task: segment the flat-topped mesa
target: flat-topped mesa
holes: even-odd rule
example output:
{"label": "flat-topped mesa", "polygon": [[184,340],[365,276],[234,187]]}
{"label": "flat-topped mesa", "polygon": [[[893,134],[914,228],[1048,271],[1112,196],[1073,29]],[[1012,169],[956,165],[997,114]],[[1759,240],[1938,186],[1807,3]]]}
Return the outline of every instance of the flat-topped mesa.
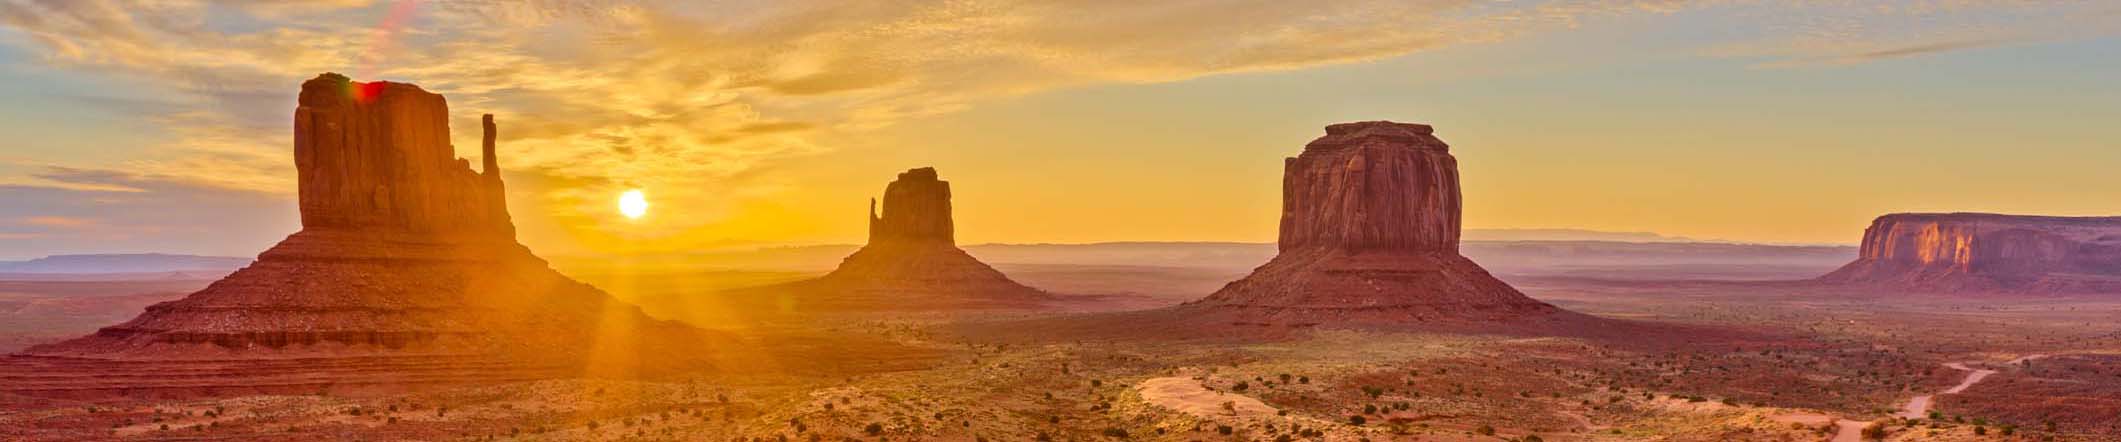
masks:
{"label": "flat-topped mesa", "polygon": [[1448,145],[1434,136],[1432,126],[1382,121],[1328,125],[1326,135],[1310,142],[1299,156],[1286,159],[1279,249],[1284,252],[1311,247],[1354,252],[1418,253],[1423,252],[1457,252],[1460,243],[1461,201],[1456,160],[1448,153]]}
{"label": "flat-topped mesa", "polygon": [[325,73],[303,84],[294,118],[294,147],[298,176],[300,210],[304,231],[341,231],[460,238],[512,239],[515,232],[505,208],[503,187],[494,150],[494,127],[490,114],[484,118],[483,173],[473,171],[468,161],[454,157],[445,98],[414,85],[388,82],[355,82],[339,74]]}
{"label": "flat-topped mesa", "polygon": [[1458,171],[1445,143],[1426,125],[1373,121],[1327,126],[1327,135],[1309,143],[1300,155],[1286,160],[1278,255],[1265,265],[1203,299],[1180,306],[1198,317],[1245,324],[1360,326],[1379,325],[1390,327],[1426,322],[1511,322],[1531,318],[1550,320],[1577,317],[1522,294],[1459,253],[1461,204]]}
{"label": "flat-topped mesa", "polygon": [[931,167],[910,169],[898,175],[896,180],[888,184],[882,200],[882,215],[876,214],[877,202],[872,199],[869,219],[869,244],[889,243],[954,245],[954,231],[951,210],[949,182],[939,180],[936,170]]}
{"label": "flat-topped mesa", "polygon": [[2070,217],[2024,216],[1975,213],[1904,213],[1879,217],[1866,229],[1858,260],[1820,279],[1825,282],[1880,284],[1904,289],[1951,292],[1998,291],[2010,292],[2081,293],[2121,291],[2121,217]]}

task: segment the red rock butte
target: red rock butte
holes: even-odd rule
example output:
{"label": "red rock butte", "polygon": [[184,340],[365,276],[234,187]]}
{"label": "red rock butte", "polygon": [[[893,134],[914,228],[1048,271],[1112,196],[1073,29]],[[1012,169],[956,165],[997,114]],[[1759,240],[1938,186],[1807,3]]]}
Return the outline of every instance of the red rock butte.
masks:
{"label": "red rock butte", "polygon": [[495,124],[485,116],[482,172],[472,171],[468,161],[453,157],[445,98],[406,83],[359,83],[329,72],[303,83],[293,125],[302,229],[259,255],[250,265],[182,299],[155,304],[135,318],[80,338],[28,348],[8,364],[33,364],[58,372],[137,369],[164,372],[168,375],[116,381],[81,378],[46,377],[11,383],[11,391],[204,389],[222,391],[301,391],[319,384],[408,383],[519,379],[582,374],[592,358],[627,360],[610,354],[649,354],[652,348],[701,346],[706,335],[690,327],[653,319],[597,289],[559,274],[515,240],[495,154]]}
{"label": "red rock butte", "polygon": [[1286,159],[1278,255],[1247,276],[1206,297],[1178,308],[1239,323],[1298,326],[1386,325],[1431,322],[1495,322],[1571,314],[1524,295],[1460,254],[1461,198],[1457,166],[1447,144],[1433,135],[1431,126],[1380,121],[1328,125],[1326,135],[1310,142],[1299,156]]}
{"label": "red rock butte", "polygon": [[876,199],[870,202],[868,243],[845,259],[834,271],[815,279],[733,291],[729,294],[740,299],[766,301],[789,312],[831,312],[1007,309],[1035,308],[1050,300],[1051,295],[1016,282],[955,246],[950,183],[941,179],[933,168],[916,168],[899,174],[885,189],[879,215]]}
{"label": "red rock butte", "polygon": [[1973,213],[1917,214],[1890,214],[1876,219],[1865,232],[1859,259],[1819,279],[1826,283],[1864,285],[1899,291],[1958,293],[1976,292],[2057,294],[2121,293],[2121,217],[2048,217]]}

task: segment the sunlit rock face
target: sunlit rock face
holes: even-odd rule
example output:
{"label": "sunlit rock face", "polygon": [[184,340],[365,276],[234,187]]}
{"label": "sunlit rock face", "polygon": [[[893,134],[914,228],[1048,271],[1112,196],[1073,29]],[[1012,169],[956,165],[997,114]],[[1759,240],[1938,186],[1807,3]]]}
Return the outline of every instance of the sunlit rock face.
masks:
{"label": "sunlit rock face", "polygon": [[1439,321],[1498,321],[1553,314],[1561,310],[1523,295],[1460,254],[1461,204],[1456,160],[1430,126],[1380,121],[1328,125],[1326,135],[1308,144],[1300,155],[1285,161],[1283,204],[1278,256],[1246,277],[1184,307],[1236,312],[1241,321],[1289,325]]}
{"label": "sunlit rock face", "polygon": [[1044,292],[1019,284],[955,246],[949,182],[940,180],[934,168],[919,168],[900,173],[895,181],[887,184],[879,213],[873,200],[869,217],[870,242],[846,258],[834,271],[816,279],[731,292],[737,299],[769,302],[780,310],[797,313],[1035,308],[1052,298]]}
{"label": "sunlit rock face", "polygon": [[2056,217],[1961,213],[1943,214],[1891,214],[1879,218],[1866,230],[1858,260],[1820,279],[1825,282],[1862,284],[1916,291],[1965,292],[2090,293],[2121,293],[2121,217]]}
{"label": "sunlit rock face", "polygon": [[485,125],[488,134],[482,173],[471,170],[467,160],[456,158],[451,144],[447,105],[444,97],[408,84],[385,82],[358,83],[336,74],[325,74],[304,83],[294,117],[294,153],[298,174],[299,197],[303,230],[498,238],[512,240],[514,231],[505,207],[503,186],[491,147],[491,115]]}
{"label": "sunlit rock face", "polygon": [[1461,227],[1461,201],[1456,161],[1443,141],[1433,136],[1432,126],[1386,122],[1361,122],[1328,125],[1326,135],[1309,143],[1301,155],[1285,160],[1284,190],[1279,245],[1281,250],[1330,249],[1352,252],[1457,252]]}
{"label": "sunlit rock face", "polygon": [[[182,299],[153,305],[139,316],[86,337],[26,349],[25,354],[57,358],[146,361],[245,361],[306,359],[314,362],[279,369],[331,374],[343,360],[416,356],[389,376],[419,376],[423,367],[444,371],[477,368],[497,370],[494,379],[581,373],[597,351],[642,355],[649,346],[685,348],[700,344],[697,329],[653,319],[594,287],[566,278],[514,240],[493,147],[495,124],[487,117],[484,173],[472,171],[466,160],[453,158],[445,99],[409,84],[359,83],[333,73],[305,82],[294,118],[294,146],[303,229],[260,254],[254,263]],[[349,368],[346,378],[304,375],[312,382],[360,383],[362,370]]]}

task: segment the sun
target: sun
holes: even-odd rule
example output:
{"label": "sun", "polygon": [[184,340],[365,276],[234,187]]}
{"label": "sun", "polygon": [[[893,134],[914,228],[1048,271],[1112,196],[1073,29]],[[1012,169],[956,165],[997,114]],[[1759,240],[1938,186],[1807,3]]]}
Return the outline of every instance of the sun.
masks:
{"label": "sun", "polygon": [[618,208],[620,213],[624,216],[630,219],[636,219],[640,218],[646,214],[649,206],[644,194],[639,188],[626,191],[620,195],[618,202]]}

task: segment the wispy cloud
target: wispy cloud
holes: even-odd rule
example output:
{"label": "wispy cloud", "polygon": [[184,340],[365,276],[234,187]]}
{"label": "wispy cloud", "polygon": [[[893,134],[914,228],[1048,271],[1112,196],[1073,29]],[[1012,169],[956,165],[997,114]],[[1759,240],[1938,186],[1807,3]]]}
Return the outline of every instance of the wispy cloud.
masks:
{"label": "wispy cloud", "polygon": [[1912,0],[1892,2],[1728,2],[1714,7],[1732,10],[1758,27],[1741,38],[1704,49],[1709,56],[1758,59],[1757,68],[1784,68],[1850,65],[1911,58],[1996,46],[2076,39],[2121,34],[2121,4],[2109,2],[1960,0]]}
{"label": "wispy cloud", "polygon": [[[1171,82],[1222,74],[1297,69],[1384,59],[1440,47],[1494,41],[1578,26],[1585,20],[1631,14],[1673,15],[1700,8],[1734,9],[1761,16],[1758,34],[1709,50],[1710,55],[1759,58],[1766,64],[1860,63],[1996,44],[2051,34],[1996,22],[1994,14],[2033,17],[2056,28],[2111,28],[2113,6],[2090,2],[1911,1],[1884,3],[1647,0],[1209,1],[1139,2],[988,0],[897,2],[842,0],[716,2],[585,0],[415,2],[374,0],[255,1],[251,0],[0,0],[0,42],[28,49],[41,66],[96,76],[155,96],[103,100],[154,103],[136,110],[169,132],[120,164],[71,164],[34,174],[0,178],[2,182],[81,192],[141,191],[126,179],[91,179],[98,172],[206,188],[285,194],[293,192],[287,127],[298,82],[323,71],[410,82],[450,96],[459,127],[473,127],[480,112],[499,116],[504,144],[502,162],[552,216],[593,229],[620,187],[651,187],[668,199],[692,201],[678,217],[710,221],[743,198],[769,198],[786,188],[757,172],[831,150],[820,141],[966,108],[1000,98],[1094,84]],[[459,130],[459,146],[476,146],[476,132]]]}
{"label": "wispy cloud", "polygon": [[53,167],[36,172],[43,180],[61,185],[0,185],[0,194],[7,194],[7,204],[0,204],[0,256],[18,258],[55,251],[96,252],[184,251],[236,255],[252,254],[294,229],[297,223],[292,200],[283,195],[202,185],[186,179],[97,170]]}
{"label": "wispy cloud", "polygon": [[719,189],[755,170],[823,151],[818,135],[878,128],[909,118],[959,111],[984,100],[1087,84],[1165,82],[1223,73],[1286,69],[1379,59],[1444,45],[1497,39],[1545,26],[1563,26],[1589,6],[1627,7],[1635,2],[1340,1],[1318,2],[1245,1],[1136,3],[969,0],[927,2],[820,1],[723,4],[703,10],[694,2],[546,1],[521,2],[155,2],[10,0],[0,3],[0,17],[47,66],[106,75],[167,96],[152,100],[178,104],[156,118],[173,136],[136,160],[107,168],[239,189],[290,192],[285,124],[296,82],[322,71],[345,71],[359,77],[410,81],[450,96],[463,125],[478,113],[496,113],[503,127],[505,167],[582,185],[536,189],[554,208],[601,212],[616,187],[653,186],[678,199],[705,200],[730,197]]}

